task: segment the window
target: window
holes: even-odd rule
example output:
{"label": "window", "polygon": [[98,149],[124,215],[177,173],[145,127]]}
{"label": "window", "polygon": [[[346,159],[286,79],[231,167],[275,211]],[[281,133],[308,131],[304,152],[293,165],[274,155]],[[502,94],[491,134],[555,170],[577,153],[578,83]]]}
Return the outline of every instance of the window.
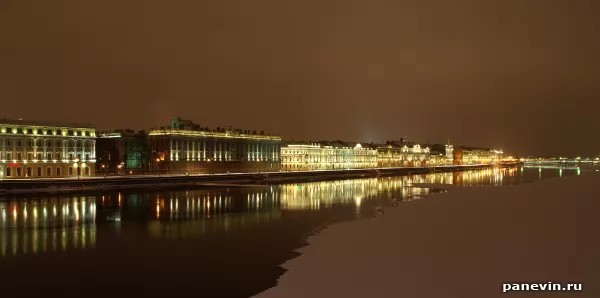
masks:
{"label": "window", "polygon": [[6,159],[11,160],[12,160],[12,152],[7,152],[6,155]]}
{"label": "window", "polygon": [[74,158],[74,154],[73,153],[69,153],[69,160],[73,160]]}
{"label": "window", "polygon": [[68,169],[68,175],[71,176],[73,175],[73,169],[74,168],[70,167]]}
{"label": "window", "polygon": [[37,170],[37,176],[40,177],[42,176],[42,167],[38,167]]}
{"label": "window", "polygon": [[33,153],[27,153],[27,160],[32,160],[33,158]]}
{"label": "window", "polygon": [[19,140],[17,142],[17,147],[21,147],[22,146],[22,142],[23,141]]}
{"label": "window", "polygon": [[6,176],[9,177],[12,175],[12,168],[8,167],[6,169]]}
{"label": "window", "polygon": [[56,153],[56,159],[59,160],[61,159],[61,153]]}
{"label": "window", "polygon": [[51,169],[49,166],[46,171],[46,175],[47,177],[51,177]]}
{"label": "window", "polygon": [[56,147],[61,147],[61,142],[59,141],[56,142]]}
{"label": "window", "polygon": [[12,141],[11,140],[7,140],[6,145],[7,146],[12,146]]}
{"label": "window", "polygon": [[36,146],[41,147],[42,145],[42,141],[41,140],[37,140],[36,142]]}
{"label": "window", "polygon": [[39,152],[37,154],[37,158],[38,160],[42,160],[43,158],[43,153]]}
{"label": "window", "polygon": [[85,175],[88,176],[90,176],[90,168],[88,167],[86,167],[85,171]]}
{"label": "window", "polygon": [[17,169],[17,177],[21,177],[22,175],[22,169],[23,168],[19,167]]}
{"label": "window", "polygon": [[52,153],[47,153],[47,160],[52,160]]}
{"label": "window", "polygon": [[56,176],[61,176],[61,169],[62,168],[58,167],[56,169]]}
{"label": "window", "polygon": [[17,153],[17,158],[18,160],[22,160],[22,153],[18,152],[20,153]]}

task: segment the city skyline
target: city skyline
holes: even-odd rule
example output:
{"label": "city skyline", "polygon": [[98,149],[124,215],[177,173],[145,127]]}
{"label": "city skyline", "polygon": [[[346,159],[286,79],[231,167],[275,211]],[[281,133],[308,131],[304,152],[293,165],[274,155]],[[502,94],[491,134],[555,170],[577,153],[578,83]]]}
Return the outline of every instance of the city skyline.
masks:
{"label": "city skyline", "polygon": [[280,135],[285,139],[310,140],[354,140],[364,142],[395,140],[403,136],[425,143],[444,143],[448,139],[457,144],[506,149],[524,156],[598,156],[600,141],[593,137],[600,127],[594,119],[599,107],[597,84],[600,42],[594,31],[600,24],[594,14],[599,5],[593,1],[575,1],[571,4],[512,1],[491,4],[478,1],[398,3],[315,1],[298,3],[274,2],[183,3],[168,5],[158,1],[103,2],[93,4],[74,1],[57,1],[40,3],[8,0],[0,4],[0,64],[0,97],[6,100],[3,117],[93,123],[101,130],[119,128],[146,129],[162,125],[177,115],[209,127],[236,127],[261,130]]}

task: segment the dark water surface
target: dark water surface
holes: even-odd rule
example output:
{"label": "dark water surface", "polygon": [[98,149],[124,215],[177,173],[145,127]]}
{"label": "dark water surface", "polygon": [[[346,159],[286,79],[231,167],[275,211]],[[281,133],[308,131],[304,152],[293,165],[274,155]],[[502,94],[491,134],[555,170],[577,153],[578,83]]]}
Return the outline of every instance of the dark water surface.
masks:
{"label": "dark water surface", "polygon": [[396,205],[403,209],[402,203],[420,198],[438,190],[412,187],[412,183],[442,183],[468,186],[517,184],[546,178],[577,175],[581,172],[576,169],[547,169],[516,167],[512,168],[421,175],[288,184],[268,186],[139,192],[110,192],[87,196],[9,197],[0,199],[0,286],[4,297],[36,297],[59,294],[63,297],[87,296],[122,297],[152,296],[169,297],[249,297],[275,285],[277,279],[284,271],[279,265],[298,255],[293,251],[304,245],[306,237],[331,223],[373,217],[379,209]]}

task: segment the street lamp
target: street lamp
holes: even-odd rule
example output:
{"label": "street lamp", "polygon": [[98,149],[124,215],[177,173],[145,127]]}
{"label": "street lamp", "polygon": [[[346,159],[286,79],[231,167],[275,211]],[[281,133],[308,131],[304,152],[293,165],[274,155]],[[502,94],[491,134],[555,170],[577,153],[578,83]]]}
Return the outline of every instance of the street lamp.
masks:
{"label": "street lamp", "polygon": [[160,159],[158,158],[157,157],[156,162],[158,173],[159,178],[160,176]]}
{"label": "street lamp", "polygon": [[107,178],[108,166],[104,164],[102,164],[101,167],[102,168],[104,173],[104,177]]}

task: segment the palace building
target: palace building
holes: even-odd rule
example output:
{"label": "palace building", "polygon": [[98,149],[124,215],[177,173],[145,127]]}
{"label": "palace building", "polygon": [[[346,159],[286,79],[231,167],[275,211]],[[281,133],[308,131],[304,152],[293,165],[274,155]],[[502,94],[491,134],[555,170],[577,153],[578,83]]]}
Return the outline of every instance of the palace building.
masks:
{"label": "palace building", "polygon": [[382,168],[399,167],[419,167],[428,165],[430,157],[430,148],[421,148],[420,144],[415,144],[410,147],[406,145],[399,146],[395,144],[389,144],[386,146],[381,146],[377,148],[378,154],[378,167]]}
{"label": "palace building", "polygon": [[501,162],[503,157],[503,151],[494,149],[484,148],[468,147],[462,146],[457,148],[453,150],[454,164],[459,165],[489,164],[497,164]]}
{"label": "palace building", "polygon": [[357,144],[353,146],[342,143],[332,143],[327,145],[317,144],[289,144],[281,148],[282,166],[282,170],[291,171],[329,170],[373,168],[377,167],[377,150],[368,148],[363,148],[361,144]]}
{"label": "palace building", "polygon": [[281,164],[280,156],[281,142],[281,136],[266,135],[263,131],[258,132],[231,128],[227,129],[223,128],[211,129],[199,126],[191,121],[179,118],[175,118],[172,122],[170,127],[162,127],[148,131],[151,160],[150,158],[151,167],[163,172],[172,173],[204,174],[209,173],[279,171]]}
{"label": "palace building", "polygon": [[95,175],[95,129],[90,125],[71,124],[18,120],[0,119],[0,179],[49,178],[60,178],[87,177]]}

